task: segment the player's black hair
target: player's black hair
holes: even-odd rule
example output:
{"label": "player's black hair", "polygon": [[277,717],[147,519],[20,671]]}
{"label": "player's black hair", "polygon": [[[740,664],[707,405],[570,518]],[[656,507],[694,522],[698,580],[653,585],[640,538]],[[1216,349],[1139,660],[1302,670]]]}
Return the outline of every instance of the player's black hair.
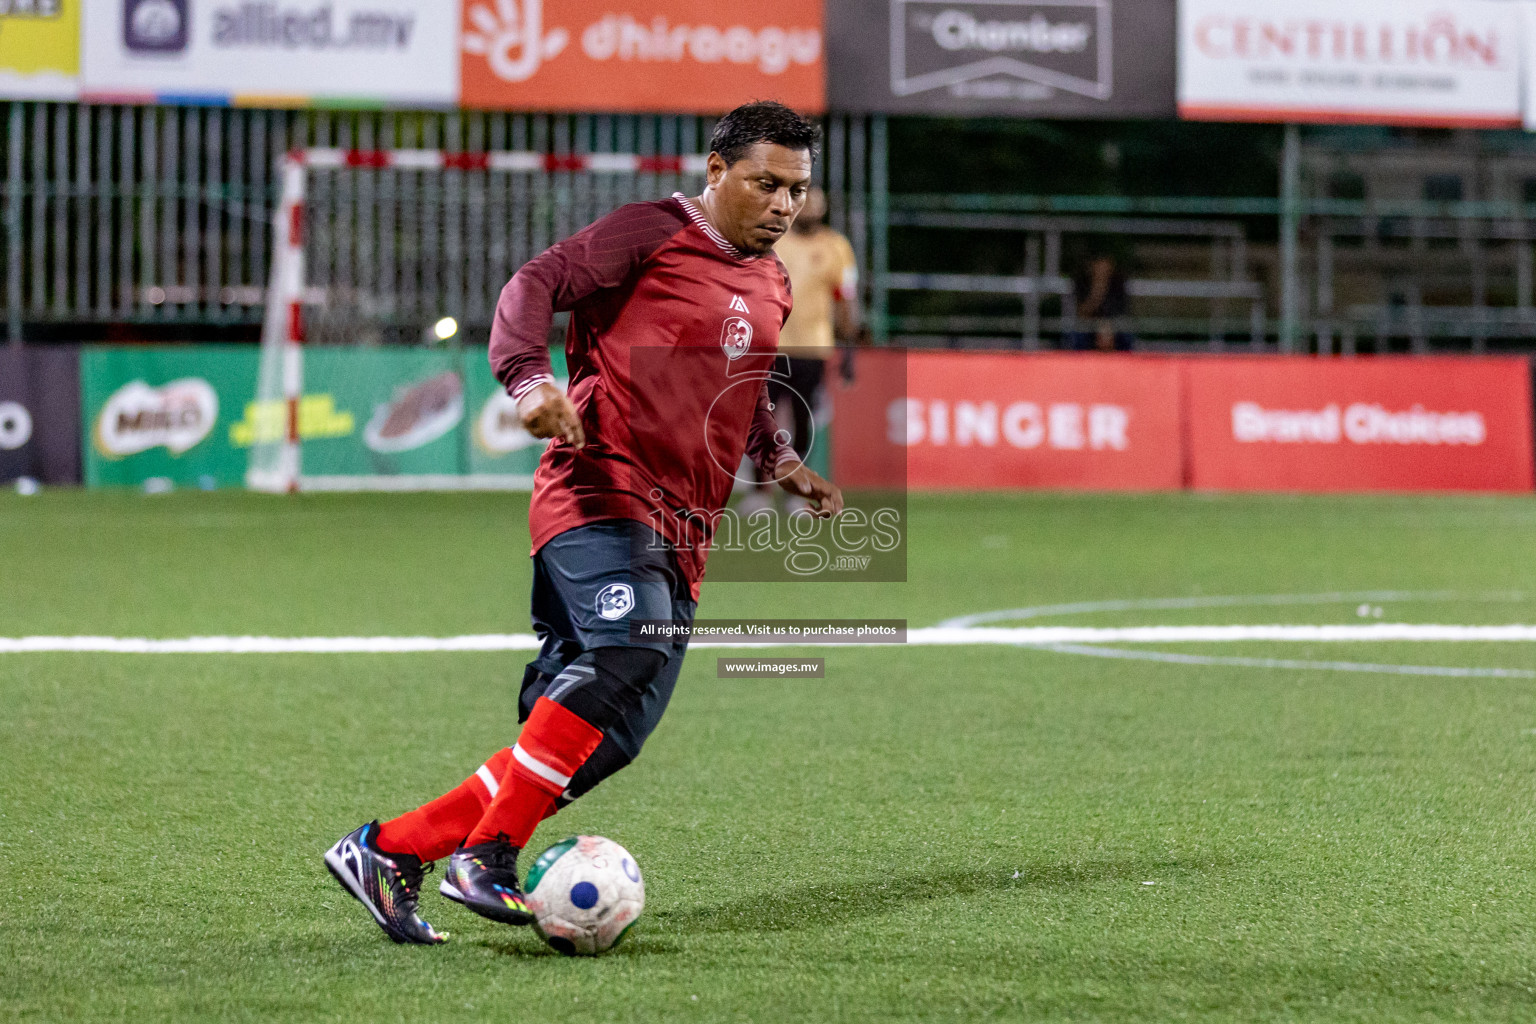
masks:
{"label": "player's black hair", "polygon": [[717,123],[710,139],[710,150],[719,154],[728,167],[742,158],[754,144],[768,143],[798,150],[808,150],[813,160],[818,153],[821,131],[818,124],[801,116],[785,105],[771,101],[758,101],[739,106],[725,115]]}

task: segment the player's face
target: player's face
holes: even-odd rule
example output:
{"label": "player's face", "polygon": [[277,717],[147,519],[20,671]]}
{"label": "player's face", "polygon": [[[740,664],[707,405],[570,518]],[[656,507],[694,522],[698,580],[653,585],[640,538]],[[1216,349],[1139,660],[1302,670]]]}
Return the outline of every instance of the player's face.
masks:
{"label": "player's face", "polygon": [[768,143],[758,143],[733,164],[727,166],[718,153],[709,156],[708,182],[715,195],[714,211],[724,223],[716,225],[732,244],[746,252],[767,253],[789,228],[805,203],[811,179],[812,164],[809,152]]}

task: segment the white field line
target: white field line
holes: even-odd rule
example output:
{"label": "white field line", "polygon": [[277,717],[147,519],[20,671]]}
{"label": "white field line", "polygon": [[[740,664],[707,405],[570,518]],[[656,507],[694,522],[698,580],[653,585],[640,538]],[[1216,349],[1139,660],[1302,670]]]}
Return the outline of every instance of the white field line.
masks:
{"label": "white field line", "polygon": [[1527,595],[1518,591],[1487,591],[1481,592],[1441,591],[1367,590],[1363,591],[1298,594],[1212,595],[1165,598],[1141,598],[1087,601],[988,611],[951,618],[936,624],[941,627],[965,628],[999,622],[1015,622],[1033,618],[1083,614],[1087,613],[1271,606],[1316,606],[1333,604],[1427,602],[1460,602],[1491,603],[1524,601]]}
{"label": "white field line", "polygon": [[389,636],[333,637],[211,636],[170,639],[94,636],[38,636],[0,639],[0,653],[63,652],[149,654],[411,653],[538,650],[540,642],[531,634],[489,634],[448,637],[401,637]]}
{"label": "white field line", "polygon": [[[1316,643],[1403,642],[1483,642],[1520,643],[1536,641],[1536,625],[1475,625],[1373,623],[1356,625],[1254,625],[1105,627],[923,628],[908,631],[906,644],[919,646],[982,645],[1044,646],[1068,644],[1280,642]],[[72,652],[146,654],[341,653],[401,653],[517,651],[538,649],[540,641],[532,634],[486,634],[446,637],[397,636],[327,637],[211,636],[172,639],[90,636],[38,636],[0,639],[0,653]],[[807,642],[709,642],[696,645],[726,648],[833,647],[845,644]]]}
{"label": "white field line", "polygon": [[1396,623],[1372,623],[1341,625],[1247,625],[1100,627],[935,627],[908,632],[909,642],[930,645],[1002,644],[1027,645],[1126,643],[1326,642],[1430,641],[1435,642],[1536,642],[1536,626],[1519,624],[1484,626]]}
{"label": "white field line", "polygon": [[1398,675],[1461,678],[1536,678],[1536,671],[1520,669],[1416,665],[1200,655],[1129,648],[1114,648],[1072,644],[1048,645],[1042,649],[1054,652],[1120,660],[1147,661],[1181,665],[1235,667],[1309,671],[1334,671]]}

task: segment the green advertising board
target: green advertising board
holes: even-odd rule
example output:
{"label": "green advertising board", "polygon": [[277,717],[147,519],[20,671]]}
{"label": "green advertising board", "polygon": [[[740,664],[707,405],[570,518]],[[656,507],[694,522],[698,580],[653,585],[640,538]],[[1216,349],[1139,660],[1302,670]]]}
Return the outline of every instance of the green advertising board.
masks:
{"label": "green advertising board", "polygon": [[[304,388],[299,417],[303,477],[308,481],[342,487],[365,487],[378,477],[418,478],[477,477],[492,485],[529,486],[544,444],[522,430],[513,405],[491,373],[485,349],[430,349],[318,347],[304,350]],[[280,401],[264,409],[253,401],[231,433],[232,444],[243,448],[284,428],[285,418]],[[551,352],[556,375],[564,375],[563,352]]]}
{"label": "green advertising board", "polygon": [[[304,386],[299,418],[304,476],[367,486],[371,478],[473,476],[492,484],[529,486],[544,445],[521,428],[514,405],[492,375],[484,349],[435,349],[314,347],[304,352]],[[86,438],[85,480],[88,486],[137,486],[154,477],[178,486],[241,486],[253,442],[279,438],[287,423],[283,402],[255,400],[259,355],[255,347],[182,346],[157,348],[92,348],[85,351],[81,367],[84,426]],[[557,380],[565,376],[563,351],[551,352]]]}
{"label": "green advertising board", "polygon": [[[522,430],[514,403],[492,375],[484,349],[456,349],[314,347],[304,352],[304,390],[299,414],[303,475],[361,488],[377,477],[470,477],[489,486],[529,486],[545,444]],[[84,476],[87,486],[138,486],[153,478],[178,486],[241,486],[253,442],[279,438],[287,423],[284,402],[256,402],[259,354],[255,346],[85,348],[80,364],[85,445]],[[823,431],[809,461],[823,473],[830,443]],[[566,373],[563,350],[550,352],[556,379],[564,387]]]}
{"label": "green advertising board", "polygon": [[[516,413],[516,405],[492,374],[486,352],[482,349],[465,352],[465,390],[470,399],[466,452],[466,472],[479,475],[533,475],[546,443],[533,437],[522,428]],[[553,373],[559,386],[565,388],[567,372],[564,351],[557,348],[550,351]]]}
{"label": "green advertising board", "polygon": [[81,354],[81,385],[84,449],[84,482],[90,487],[139,485],[152,478],[163,478],[177,485],[232,486],[242,483],[246,467],[246,454],[229,442],[229,429],[255,394],[258,354],[253,346],[177,346],[120,348],[87,347]]}

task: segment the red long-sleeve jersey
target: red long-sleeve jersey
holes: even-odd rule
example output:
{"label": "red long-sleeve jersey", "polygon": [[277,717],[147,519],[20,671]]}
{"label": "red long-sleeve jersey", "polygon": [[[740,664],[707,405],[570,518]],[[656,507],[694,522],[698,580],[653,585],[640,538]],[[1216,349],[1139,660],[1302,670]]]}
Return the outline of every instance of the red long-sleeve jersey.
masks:
{"label": "red long-sleeve jersey", "polygon": [[776,424],[765,392],[781,328],[792,307],[788,275],[778,257],[745,255],[717,233],[692,201],[677,193],[671,199],[626,205],[524,264],[500,294],[488,351],[493,373],[515,399],[552,376],[546,341],[554,311],[572,312],[566,343],[570,398],[580,415],[587,443],[579,452],[560,439],[547,446],[536,472],[529,519],[533,550],[571,527],[603,519],[629,518],[654,525],[672,544],[697,601],[715,516],[725,507],[744,453],[768,475],[781,456],[795,456]]}

